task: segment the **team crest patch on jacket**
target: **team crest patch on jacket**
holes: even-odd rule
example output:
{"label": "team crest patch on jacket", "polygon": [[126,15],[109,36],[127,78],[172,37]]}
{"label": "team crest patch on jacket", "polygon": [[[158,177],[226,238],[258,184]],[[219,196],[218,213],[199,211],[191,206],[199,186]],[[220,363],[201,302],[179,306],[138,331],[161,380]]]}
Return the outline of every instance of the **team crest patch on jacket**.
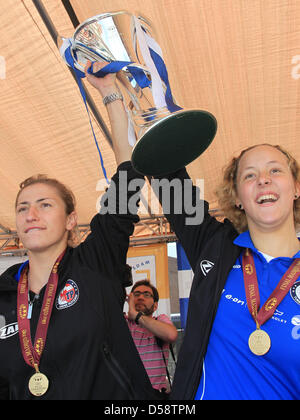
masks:
{"label": "team crest patch on jacket", "polygon": [[72,306],[78,301],[79,297],[79,289],[77,285],[74,280],[68,279],[64,287],[61,291],[57,299],[56,303],[56,307],[58,310],[62,310],[68,308]]}
{"label": "team crest patch on jacket", "polygon": [[296,303],[300,305],[300,281],[296,281],[298,282],[295,282],[293,286],[292,286],[290,290],[290,294],[292,298]]}

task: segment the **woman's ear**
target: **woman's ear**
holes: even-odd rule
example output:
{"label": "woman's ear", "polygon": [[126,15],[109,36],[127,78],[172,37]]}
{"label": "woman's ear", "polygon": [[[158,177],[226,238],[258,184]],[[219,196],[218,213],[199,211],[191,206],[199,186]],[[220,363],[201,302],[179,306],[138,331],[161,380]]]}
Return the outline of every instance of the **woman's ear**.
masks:
{"label": "woman's ear", "polygon": [[69,232],[70,231],[77,225],[77,218],[78,220],[77,213],[74,211],[68,215],[67,218],[66,228]]}
{"label": "woman's ear", "polygon": [[238,198],[237,200],[236,198],[235,202],[235,206],[241,210],[243,210],[243,206]]}
{"label": "woman's ear", "polygon": [[297,181],[295,184],[295,192],[294,197],[296,201],[300,196],[300,183]]}

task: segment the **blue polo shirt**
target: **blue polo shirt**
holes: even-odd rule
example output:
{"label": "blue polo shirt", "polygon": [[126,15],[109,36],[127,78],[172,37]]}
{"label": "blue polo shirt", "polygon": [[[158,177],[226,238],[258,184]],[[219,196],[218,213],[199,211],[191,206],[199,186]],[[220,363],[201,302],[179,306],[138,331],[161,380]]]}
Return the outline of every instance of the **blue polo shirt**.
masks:
{"label": "blue polo shirt", "polygon": [[[261,328],[269,334],[272,343],[270,351],[265,356],[255,356],[248,347],[248,337],[257,328],[254,321],[248,310],[244,285],[242,267],[242,253],[229,274],[218,308],[211,334],[203,366],[203,373],[195,399],[213,400],[300,400],[300,277],[277,308],[272,318],[267,321]],[[261,306],[262,306],[274,290],[283,275],[295,259],[300,257],[300,251],[291,258],[283,257],[275,258],[268,262],[268,258],[255,249],[248,231],[236,237],[235,244],[252,249],[258,280]]]}

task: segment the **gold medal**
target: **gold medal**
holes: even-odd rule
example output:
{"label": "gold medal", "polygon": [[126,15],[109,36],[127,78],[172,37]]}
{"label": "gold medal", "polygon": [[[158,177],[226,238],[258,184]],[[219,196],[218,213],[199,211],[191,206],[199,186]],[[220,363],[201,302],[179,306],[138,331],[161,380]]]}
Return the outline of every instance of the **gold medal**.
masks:
{"label": "gold medal", "polygon": [[45,394],[47,391],[49,387],[49,381],[47,377],[43,374],[39,372],[37,372],[30,378],[29,383],[29,389],[32,395],[39,397]]}
{"label": "gold medal", "polygon": [[248,342],[249,347],[253,354],[254,354],[258,356],[262,356],[266,354],[270,349],[271,345],[271,341],[269,335],[264,331],[260,329],[256,329],[250,336]]}
{"label": "gold medal", "polygon": [[30,320],[28,316],[28,309],[29,305],[28,298],[29,289],[28,284],[28,270],[22,271],[18,286],[17,300],[18,314],[19,336],[21,349],[24,360],[27,364],[35,369],[35,372],[30,379],[28,385],[30,393],[37,397],[43,396],[48,391],[49,385],[49,381],[47,377],[39,371],[39,366],[47,338],[47,334],[58,283],[58,277],[57,268],[65,253],[65,250],[58,258],[52,269],[46,288],[42,306],[40,316],[36,330],[36,334],[34,344],[32,342],[31,335]]}
{"label": "gold medal", "polygon": [[260,297],[254,259],[251,250],[247,248],[243,254],[242,261],[244,282],[248,309],[256,324],[257,330],[250,335],[248,342],[249,347],[253,354],[260,356],[265,355],[270,350],[271,344],[271,340],[268,334],[259,328],[262,325],[272,317],[276,309],[285,297],[292,286],[300,274],[300,258],[295,259],[295,260],[280,280],[274,291],[264,305],[260,309]]}

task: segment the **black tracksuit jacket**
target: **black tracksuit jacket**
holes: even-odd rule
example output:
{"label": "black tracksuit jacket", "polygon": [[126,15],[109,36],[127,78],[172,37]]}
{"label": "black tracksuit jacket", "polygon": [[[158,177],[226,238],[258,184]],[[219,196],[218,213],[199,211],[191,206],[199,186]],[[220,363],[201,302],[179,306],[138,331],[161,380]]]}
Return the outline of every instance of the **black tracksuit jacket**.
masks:
{"label": "black tracksuit jacket", "polygon": [[[190,203],[184,202],[184,194],[175,194],[171,188],[170,211],[165,214],[184,249],[194,273],[194,277],[190,294],[187,322],[183,343],[180,350],[170,400],[193,400],[196,394],[202,373],[203,360],[205,356],[212,327],[222,292],[228,275],[242,249],[232,243],[238,234],[233,225],[227,220],[221,223],[208,214],[208,203],[200,200],[199,190],[194,185]],[[195,225],[186,225],[186,219],[193,217],[193,208],[203,205],[203,223]],[[185,168],[176,173],[160,178],[165,178],[171,180],[176,178],[180,180],[183,186],[185,178],[190,180]],[[208,261],[214,265],[205,276],[201,269],[201,262]],[[180,208],[184,210],[182,214],[175,214]],[[178,200],[183,200],[179,206]]]}
{"label": "black tracksuit jacket", "polygon": [[[11,266],[0,278],[0,319],[5,320],[5,326],[0,329],[0,399],[26,400],[31,399],[60,400],[100,400],[123,399],[154,399],[153,390],[129,331],[123,313],[123,305],[125,296],[124,283],[126,258],[130,236],[138,219],[137,215],[123,214],[119,215],[97,214],[91,222],[91,233],[83,243],[76,248],[68,248],[59,268],[59,281],[45,347],[40,364],[40,371],[48,377],[50,386],[46,394],[39,398],[32,396],[28,389],[28,382],[34,371],[23,359],[21,352],[17,330],[17,282],[15,277],[20,265]],[[31,332],[34,336],[45,290],[43,287],[39,299],[34,303],[31,324]],[[129,181],[135,178],[143,178],[132,169],[130,162],[125,162],[117,170],[127,171]],[[59,296],[67,284],[72,294],[66,295],[66,300],[59,301]],[[117,186],[117,199],[118,197],[118,172],[112,179]],[[128,199],[136,192],[128,192]]]}

